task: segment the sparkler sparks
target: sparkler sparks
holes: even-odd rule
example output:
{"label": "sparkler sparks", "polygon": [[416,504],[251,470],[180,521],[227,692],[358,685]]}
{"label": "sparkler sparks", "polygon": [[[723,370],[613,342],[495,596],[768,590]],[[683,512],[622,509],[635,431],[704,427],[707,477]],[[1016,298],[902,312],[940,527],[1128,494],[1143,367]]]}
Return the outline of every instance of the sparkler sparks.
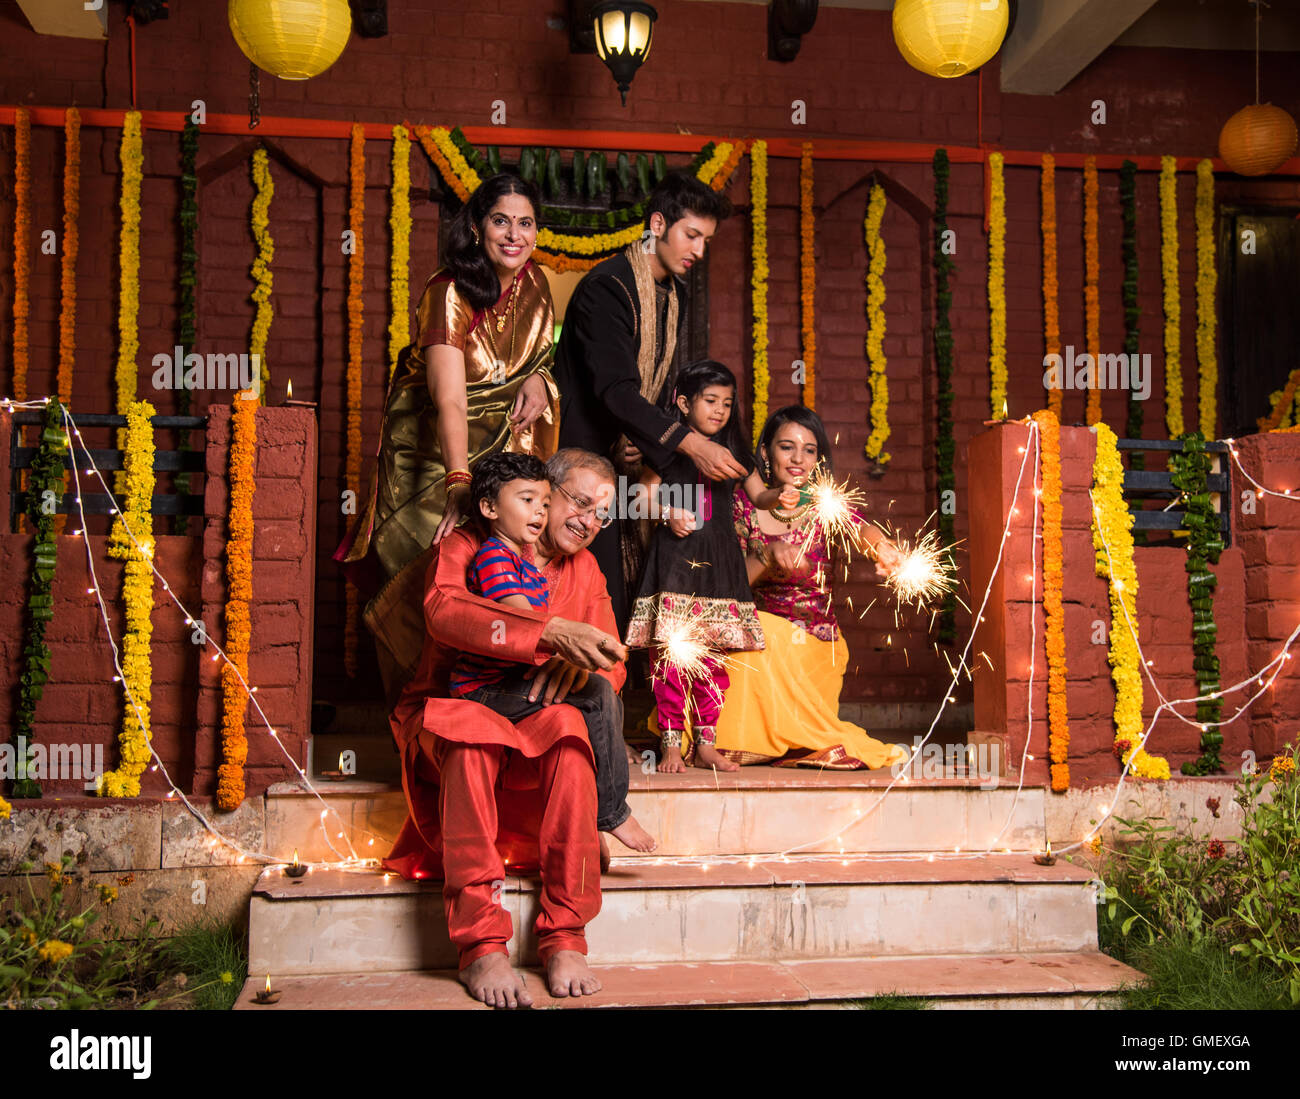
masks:
{"label": "sparkler sparks", "polygon": [[942,597],[955,587],[956,581],[952,564],[935,531],[929,531],[913,545],[902,539],[896,539],[902,559],[898,567],[885,582],[894,592],[900,603],[911,603],[918,609]]}
{"label": "sparkler sparks", "polygon": [[661,615],[656,647],[655,675],[662,680],[669,668],[675,669],[681,678],[688,681],[706,676],[708,672],[707,658],[713,654],[706,641],[703,626],[698,618],[680,617],[665,618]]}
{"label": "sparkler sparks", "polygon": [[805,555],[819,537],[824,536],[831,545],[839,548],[847,554],[857,547],[857,530],[863,521],[858,512],[866,507],[867,502],[864,493],[847,482],[837,484],[830,472],[823,467],[819,467],[808,480],[802,491],[808,496],[810,521],[807,525],[802,551]]}

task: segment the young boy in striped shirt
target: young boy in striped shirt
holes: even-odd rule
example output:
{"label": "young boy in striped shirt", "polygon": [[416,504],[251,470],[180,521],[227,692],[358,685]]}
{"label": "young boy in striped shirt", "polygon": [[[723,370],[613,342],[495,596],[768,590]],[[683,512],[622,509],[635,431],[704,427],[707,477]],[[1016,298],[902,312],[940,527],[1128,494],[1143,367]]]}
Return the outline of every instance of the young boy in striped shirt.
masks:
{"label": "young boy in striped shirt", "polygon": [[[473,594],[518,608],[545,609],[549,603],[548,583],[532,561],[532,547],[546,528],[551,488],[544,463],[530,455],[502,452],[480,460],[471,481],[469,513],[488,534],[467,570],[467,587]],[[570,690],[562,700],[582,712],[597,769],[597,829],[638,850],[652,850],[655,842],[633,819],[626,798],[628,779],[622,724],[623,704],[607,679],[593,674],[580,689]],[[545,703],[528,699],[533,682],[525,677],[534,667],[472,653],[462,653],[450,671],[450,695],[478,702],[508,720],[518,721],[540,710]]]}

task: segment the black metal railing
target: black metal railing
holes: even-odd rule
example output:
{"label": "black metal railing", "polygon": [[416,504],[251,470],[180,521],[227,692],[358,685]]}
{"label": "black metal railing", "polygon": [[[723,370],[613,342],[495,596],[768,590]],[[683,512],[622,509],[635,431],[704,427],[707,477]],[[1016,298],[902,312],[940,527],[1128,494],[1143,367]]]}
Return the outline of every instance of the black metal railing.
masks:
{"label": "black metal railing", "polygon": [[[71,470],[74,460],[78,463],[82,488],[80,505],[75,492],[64,492],[55,511],[66,514],[109,515],[116,506],[108,493],[89,491],[100,486],[97,478],[85,475],[87,451],[93,465],[105,473],[124,469],[124,457],[121,449],[87,446],[84,451],[79,443],[71,447],[64,460],[64,467]],[[13,415],[14,430],[11,436],[9,466],[14,475],[11,480],[9,507],[10,530],[14,529],[23,502],[22,471],[29,469],[38,448],[22,445],[22,427],[43,424],[43,415],[37,412],[20,412]],[[153,468],[156,473],[192,474],[205,472],[205,447],[200,440],[194,449],[156,447]],[[152,496],[151,513],[160,516],[198,516],[203,514],[204,498],[202,493],[163,491]],[[150,418],[154,429],[169,429],[179,432],[206,431],[207,416],[159,416]],[[113,414],[80,414],[75,416],[75,424],[84,433],[87,428],[109,429],[126,427],[126,416]]]}
{"label": "black metal railing", "polygon": [[[1167,470],[1125,469],[1123,495],[1134,515],[1134,532],[1174,532],[1185,529],[1185,509],[1178,506],[1183,494],[1172,483],[1172,474]],[[1212,468],[1207,478],[1207,488],[1219,519],[1220,529],[1225,547],[1230,544],[1231,530],[1229,509],[1232,501],[1230,472],[1227,461],[1228,445],[1217,441],[1206,441],[1204,451],[1210,458]],[[1183,452],[1184,444],[1179,440],[1141,440],[1119,438],[1116,443],[1121,451],[1152,452],[1166,456],[1171,452]]]}

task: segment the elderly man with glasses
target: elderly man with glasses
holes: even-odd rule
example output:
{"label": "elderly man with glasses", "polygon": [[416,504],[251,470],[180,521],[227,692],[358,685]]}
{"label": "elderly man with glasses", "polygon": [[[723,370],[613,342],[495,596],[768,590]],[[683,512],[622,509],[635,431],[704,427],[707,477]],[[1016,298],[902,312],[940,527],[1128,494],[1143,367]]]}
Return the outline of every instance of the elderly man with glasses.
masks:
{"label": "elderly man with glasses", "polygon": [[[540,909],[536,923],[538,949],[552,997],[590,995],[601,986],[586,964],[585,926],[599,911],[603,840],[598,839],[597,818],[626,800],[628,777],[618,690],[624,683],[626,650],[619,640],[605,580],[587,547],[600,529],[609,525],[615,488],[613,467],[601,456],[572,448],[559,451],[546,465],[553,488],[546,528],[534,548],[535,563],[547,581],[551,599],[547,610],[521,609],[469,594],[465,573],[481,541],[471,528],[461,528],[438,544],[427,573],[424,601],[426,636],[418,670],[396,701],[390,720],[400,752],[409,815],[383,867],[409,879],[442,878],[449,936],[460,952],[460,978],[475,999],[494,1007],[530,1006],[533,998],[507,958],[513,920],[503,902],[504,874],[541,869]],[[511,721],[472,701],[448,697],[448,672],[462,651],[536,666],[530,698],[537,710]],[[562,701],[572,691],[586,689],[591,675],[605,679],[598,692],[610,705],[609,744],[592,747],[582,714]],[[653,848],[653,841],[629,816],[625,817]]]}

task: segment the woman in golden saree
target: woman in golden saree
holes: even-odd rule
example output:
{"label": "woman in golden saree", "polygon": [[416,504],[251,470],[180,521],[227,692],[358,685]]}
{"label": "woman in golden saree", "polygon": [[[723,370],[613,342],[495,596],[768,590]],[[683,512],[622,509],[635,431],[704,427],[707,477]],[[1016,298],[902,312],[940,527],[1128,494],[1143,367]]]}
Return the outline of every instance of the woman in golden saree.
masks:
{"label": "woman in golden saree", "polygon": [[550,369],[553,347],[554,310],[546,278],[530,258],[536,241],[539,198],[533,184],[503,173],[484,181],[448,226],[447,264],[428,279],[417,310],[417,329],[390,382],[369,500],[336,556],[353,575],[375,577],[384,585],[366,607],[364,619],[374,635],[387,695],[391,699],[417,665],[423,640],[422,591],[430,548],[453,529],[466,510],[471,471],[484,456],[504,450],[533,454],[545,461],[556,450],[559,425],[558,393]]}

